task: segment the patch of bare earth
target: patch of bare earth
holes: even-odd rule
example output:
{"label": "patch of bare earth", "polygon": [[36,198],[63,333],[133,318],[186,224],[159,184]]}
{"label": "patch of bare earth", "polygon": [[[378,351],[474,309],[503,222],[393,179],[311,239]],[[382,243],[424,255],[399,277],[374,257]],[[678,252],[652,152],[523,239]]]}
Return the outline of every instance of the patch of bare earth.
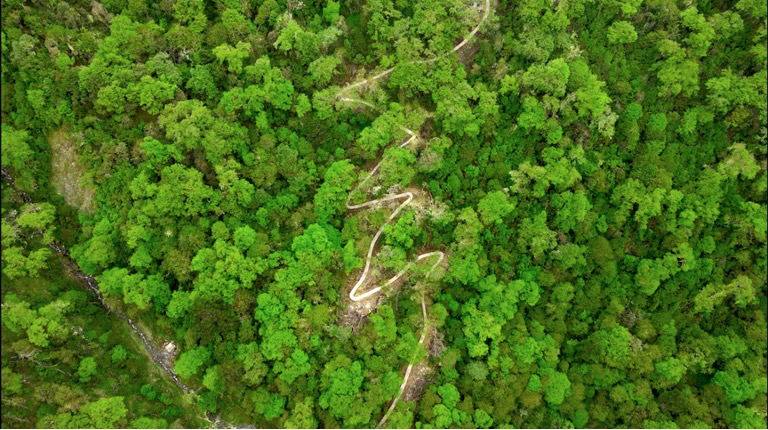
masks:
{"label": "patch of bare earth", "polygon": [[[351,328],[353,333],[357,333],[362,329],[366,322],[369,314],[378,307],[383,298],[383,295],[375,295],[361,301],[355,302],[351,301],[348,296],[344,300],[347,304],[347,306],[339,317],[339,325],[343,327],[347,327]],[[348,285],[347,290],[351,290],[351,286]]]}
{"label": "patch of bare earth", "polygon": [[68,127],[64,126],[57,130],[50,136],[49,143],[52,153],[52,183],[57,193],[62,196],[66,203],[88,214],[92,214],[94,210],[94,191],[83,185],[82,180],[86,169],[77,161],[80,155],[74,139],[68,131]]}
{"label": "patch of bare earth", "polygon": [[432,373],[432,369],[425,359],[425,361],[413,367],[409,380],[403,392],[401,399],[401,401],[408,402],[418,401],[422,396],[426,390],[426,387],[432,382],[430,377]]}
{"label": "patch of bare earth", "polygon": [[459,62],[465,66],[474,65],[474,58],[480,47],[474,44],[470,44],[467,49],[459,50],[458,53],[459,58]]}
{"label": "patch of bare earth", "polygon": [[404,389],[401,400],[409,402],[414,401],[418,401],[423,395],[427,387],[432,383],[434,378],[433,367],[429,365],[430,358],[439,358],[445,348],[442,335],[433,325],[430,330],[424,345],[427,352],[427,358],[417,365],[413,367],[409,380]]}

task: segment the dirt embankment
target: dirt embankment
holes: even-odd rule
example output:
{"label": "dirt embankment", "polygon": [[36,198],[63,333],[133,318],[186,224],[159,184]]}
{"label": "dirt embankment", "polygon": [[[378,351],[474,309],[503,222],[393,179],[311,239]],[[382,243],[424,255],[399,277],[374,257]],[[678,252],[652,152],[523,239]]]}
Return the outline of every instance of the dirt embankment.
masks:
{"label": "dirt embankment", "polygon": [[79,163],[79,152],[75,140],[69,131],[67,126],[63,126],[51,134],[49,140],[52,156],[52,183],[57,193],[62,196],[66,203],[88,214],[92,214],[94,210],[94,191],[82,184],[86,168]]}

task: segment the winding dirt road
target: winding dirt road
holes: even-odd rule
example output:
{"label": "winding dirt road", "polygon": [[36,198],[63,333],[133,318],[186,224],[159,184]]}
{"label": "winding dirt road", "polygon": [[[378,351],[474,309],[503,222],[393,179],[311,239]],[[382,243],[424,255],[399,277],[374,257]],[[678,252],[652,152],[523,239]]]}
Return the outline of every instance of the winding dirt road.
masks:
{"label": "winding dirt road", "polygon": [[[166,355],[151,342],[132,320],[119,310],[111,307],[107,304],[100,292],[95,278],[82,272],[70,257],[68,251],[59,244],[54,242],[48,245],[63,257],[62,262],[81,286],[94,294],[105,309],[127,322],[131,329],[140,339],[153,361],[166,372],[169,377],[183,392],[195,394],[195,391],[186,386],[176,375]],[[381,290],[397,281],[412,267],[413,262],[409,263],[396,275],[383,284],[358,294],[358,290],[364,285],[368,276],[375,247],[386,225],[396,218],[403,208],[409,205],[415,197],[413,193],[409,191],[353,205],[347,201],[347,209],[354,210],[369,208],[392,200],[403,200],[383,226],[378,229],[369,248],[364,269],[359,279],[349,294],[351,302],[359,302],[377,295]],[[395,69],[392,67],[371,77],[344,87],[336,95],[336,99],[342,102],[359,104],[378,110],[375,105],[362,99],[344,96],[347,92],[388,76]],[[475,36],[490,14],[490,0],[485,0],[484,14],[477,26],[459,43],[451,50],[430,59],[414,61],[410,64],[430,64],[461,49]],[[392,401],[390,406],[378,425],[383,428],[406,388],[414,365],[409,364],[406,369],[403,381],[398,394]],[[417,256],[416,263],[437,255],[437,260],[430,269],[428,274],[443,262],[445,256],[442,251],[433,251]],[[31,198],[24,192],[15,188],[15,184],[11,175],[6,169],[2,169],[2,177],[6,178],[14,190],[25,203],[32,203]],[[424,328],[418,344],[423,345],[429,331],[426,303],[423,298],[421,302],[424,321]],[[417,133],[403,126],[399,127],[411,137],[398,146],[404,147],[419,140]],[[379,162],[356,188],[360,188],[378,172],[382,162]],[[224,423],[217,417],[208,415],[208,421],[215,427],[222,425],[230,428],[231,425]]]}
{"label": "winding dirt road", "polygon": [[[414,194],[408,191],[400,194],[392,195],[355,205],[350,204],[349,201],[352,194],[363,186],[377,173],[381,165],[380,161],[371,171],[368,175],[349,195],[347,202],[347,210],[354,210],[372,207],[385,202],[396,200],[405,199],[388,218],[386,222],[378,229],[369,247],[363,271],[359,279],[350,292],[348,297],[354,302],[358,302],[364,300],[377,294],[384,288],[394,283],[408,271],[412,265],[411,262],[397,274],[388,280],[385,284],[378,286],[360,294],[357,293],[358,289],[364,285],[368,275],[375,247],[384,229],[397,217],[401,210],[410,204],[414,198]],[[420,261],[431,256],[436,255],[440,258],[433,264],[431,271],[441,263],[444,258],[444,253],[440,251],[435,251],[419,255],[416,261]],[[417,136],[412,130],[402,127],[410,136],[410,138],[398,146],[404,147],[418,140]]]}
{"label": "winding dirt road", "polygon": [[[398,216],[400,212],[414,200],[414,193],[409,191],[372,200],[357,204],[350,204],[351,196],[377,174],[381,166],[381,160],[347,197],[347,209],[351,211],[373,207],[386,202],[402,200],[399,205],[376,232],[367,252],[364,268],[357,281],[349,293],[349,298],[355,304],[377,295],[385,288],[399,280],[412,266],[414,262],[409,262],[401,271],[381,285],[376,286],[363,292],[358,292],[366,283],[369,273],[374,252],[379,239],[385,228]],[[360,104],[375,110],[379,110],[375,105],[360,98],[349,97],[345,93],[388,76],[395,69],[392,67],[369,78],[347,85],[337,92],[336,97],[340,102]],[[467,36],[451,50],[441,55],[425,60],[414,61],[409,64],[431,64],[444,57],[458,51],[470,41],[477,33],[490,14],[490,0],[485,0],[484,14],[481,20]],[[403,381],[396,397],[392,400],[389,408],[377,426],[383,427],[399,401],[407,386],[414,364],[409,364],[406,369]],[[429,270],[427,275],[443,262],[445,255],[442,251],[432,251],[417,256],[415,261],[418,262],[434,256],[438,257]],[[429,331],[428,317],[425,300],[423,296],[421,302],[423,314],[424,328],[418,344],[423,346]],[[400,128],[410,136],[407,140],[398,146],[405,147],[419,140],[418,136],[413,130],[401,125]]]}

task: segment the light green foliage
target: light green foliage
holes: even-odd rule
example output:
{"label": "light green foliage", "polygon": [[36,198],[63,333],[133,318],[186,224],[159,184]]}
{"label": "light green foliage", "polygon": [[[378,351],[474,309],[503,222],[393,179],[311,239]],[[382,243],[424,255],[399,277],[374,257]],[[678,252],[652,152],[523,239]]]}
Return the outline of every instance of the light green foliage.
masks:
{"label": "light green foliage", "polygon": [[731,156],[722,161],[718,166],[719,171],[725,176],[731,178],[736,178],[739,174],[748,179],[754,179],[760,169],[755,160],[753,155],[748,151],[743,143],[739,143],[730,147]]}
{"label": "light green foliage", "polygon": [[[362,130],[356,143],[365,151],[365,155],[369,158],[373,158],[380,149],[389,145],[395,138],[401,134],[399,126],[403,120],[402,107],[396,104],[392,104],[389,110],[375,119],[370,126]],[[315,106],[317,110],[317,104]]]}
{"label": "light green foliage", "polygon": [[488,375],[488,369],[486,364],[481,361],[473,361],[467,365],[467,372],[474,380],[479,381],[485,380]]}
{"label": "light green foliage", "polygon": [[364,259],[358,256],[358,251],[354,244],[354,242],[350,239],[344,247],[342,252],[344,268],[346,273],[349,273],[355,270],[363,267],[364,263]]}
{"label": "light green foliage", "polygon": [[535,97],[525,97],[523,104],[523,113],[518,118],[518,122],[519,126],[525,129],[533,128],[538,130],[542,128],[547,118],[547,113]]}
{"label": "light green foliage", "polygon": [[577,101],[576,106],[580,117],[586,117],[589,113],[594,120],[606,111],[611,99],[603,90],[605,82],[598,80],[596,76],[589,70],[589,66],[580,59],[569,64],[571,72],[570,78],[568,82],[568,86],[576,90],[576,95]]}
{"label": "light green foliage", "polygon": [[555,223],[562,232],[569,232],[574,230],[584,221],[592,206],[584,192],[577,191],[576,193],[568,191],[552,196],[552,203],[558,209],[557,214],[555,219]]}
{"label": "light green foliage", "polygon": [[243,226],[234,231],[234,243],[239,249],[244,251],[251,247],[255,243],[257,236],[256,232],[249,226]]}
{"label": "light green foliage", "polygon": [[477,99],[481,95],[466,83],[462,83],[456,87],[445,86],[438,89],[433,98],[437,102],[437,107],[435,113],[435,118],[442,121],[442,125],[445,131],[460,136],[474,137],[480,133],[483,122],[482,118],[478,117],[472,109],[470,102]]}
{"label": "light green foliage", "polygon": [[15,373],[8,367],[2,367],[2,385],[3,393],[12,395],[17,394],[22,392],[23,382],[23,375]]}
{"label": "light green foliage", "polygon": [[138,309],[146,310],[153,301],[160,308],[165,306],[171,298],[170,288],[166,283],[162,281],[162,277],[156,274],[144,279],[140,273],[133,274],[129,274],[128,269],[114,268],[104,272],[99,278],[100,284],[100,289],[106,296],[122,296],[127,304],[134,304]]}
{"label": "light green foliage", "polygon": [[162,418],[141,417],[131,422],[131,428],[138,429],[165,429],[170,428],[166,420]]}
{"label": "light green foliage", "polygon": [[543,258],[544,253],[555,248],[556,244],[555,238],[556,233],[548,228],[547,221],[547,216],[546,212],[542,211],[532,219],[530,218],[523,219],[521,226],[521,233],[518,242],[518,246],[524,249],[528,248],[534,258],[538,260]]}
{"label": "light green foliage", "polygon": [[526,337],[513,346],[512,350],[516,358],[520,363],[527,364],[533,363],[542,357],[541,349],[536,340],[530,337]]}
{"label": "light green foliage", "polygon": [[539,392],[542,388],[542,382],[540,376],[536,374],[532,374],[529,380],[526,388],[528,391],[535,392]]}
{"label": "light green foliage", "polygon": [[56,228],[51,225],[55,219],[56,213],[55,207],[48,203],[41,203],[21,207],[22,211],[16,221],[20,227],[42,233],[42,242],[46,243],[53,240],[53,229]]}
{"label": "light green foliage", "polygon": [[573,413],[572,420],[575,428],[583,428],[589,421],[589,414],[585,409],[580,409]]}
{"label": "light green foliage", "polygon": [[363,369],[362,364],[358,361],[352,362],[347,356],[341,355],[325,366],[321,387],[323,390],[318,403],[321,408],[326,409],[336,418],[348,417],[349,409],[356,395],[360,389],[363,381]]}
{"label": "light green foliage", "polygon": [[756,395],[757,391],[754,385],[744,378],[733,371],[718,371],[712,381],[713,383],[722,387],[730,404],[736,404],[751,399]]}
{"label": "light green foliage", "polygon": [[259,351],[258,344],[254,342],[249,344],[242,344],[238,346],[237,357],[242,363],[246,372],[243,376],[243,380],[249,385],[259,385],[269,370],[263,362],[263,356]]}
{"label": "light green foliage", "polygon": [[686,58],[686,52],[678,43],[670,40],[662,40],[659,44],[659,51],[665,59],[661,65],[658,72],[658,78],[663,84],[662,89],[662,93],[666,95],[676,96],[681,93],[688,96],[692,95],[699,90],[699,66],[697,62]]}
{"label": "light green foliage", "polygon": [[684,27],[688,28],[691,32],[685,41],[688,46],[689,54],[694,58],[702,57],[706,55],[716,35],[714,30],[704,15],[699,14],[697,9],[694,7],[685,10],[681,12],[682,23]]}
{"label": "light green foliage", "polygon": [[127,358],[128,354],[127,350],[121,345],[116,345],[112,350],[111,359],[112,363],[118,364],[122,362]]}
{"label": "light green foliage", "polygon": [[347,192],[351,189],[355,180],[354,171],[354,167],[348,160],[334,162],[325,173],[325,179],[314,198],[315,210],[319,220],[327,222],[344,208],[347,196]]}
{"label": "light green foliage", "polygon": [[235,48],[227,44],[220,45],[213,49],[213,53],[221,65],[225,60],[228,65],[228,71],[237,74],[242,72],[244,60],[250,56],[251,44],[244,42],[238,42]]}
{"label": "light green foliage", "polygon": [[299,94],[297,97],[297,101],[295,109],[298,117],[301,118],[311,111],[312,107],[309,99],[306,94]]}
{"label": "light green foliage", "polygon": [[86,382],[90,381],[93,376],[98,372],[98,368],[94,358],[92,357],[86,357],[81,360],[77,371],[79,378],[80,382]]}
{"label": "light green foliage", "polygon": [[736,405],[731,409],[727,415],[729,423],[734,427],[743,428],[758,428],[763,426],[765,419],[752,408],[748,408],[741,405]]}
{"label": "light green foliage", "polygon": [[487,355],[489,351],[486,340],[497,338],[501,333],[501,324],[487,311],[479,310],[474,303],[469,305],[465,305],[462,311],[464,327],[464,333],[468,338],[468,353],[470,357],[481,357]]}
{"label": "light green foliage", "polygon": [[590,336],[598,349],[601,353],[601,360],[611,367],[624,367],[628,362],[631,356],[630,341],[631,335],[627,329],[619,325],[615,325],[610,329],[597,331]]}
{"label": "light green foliage", "polygon": [[221,375],[219,370],[219,366],[212,366],[207,369],[202,381],[204,386],[208,389],[213,392],[219,392],[223,389]]}
{"label": "light green foliage", "polygon": [[552,185],[559,191],[563,191],[574,186],[583,177],[575,167],[574,162],[579,160],[584,153],[579,148],[575,148],[568,153],[566,158],[565,151],[559,148],[546,148],[542,152],[543,165],[533,165],[528,162],[522,162],[518,169],[510,172],[514,186],[510,190],[517,194],[529,195],[536,198],[543,197]]}
{"label": "light green foliage", "polygon": [[550,94],[556,97],[564,97],[566,90],[566,86],[570,76],[570,70],[567,63],[562,59],[556,59],[545,65],[532,65],[523,75],[520,83],[538,93]]}
{"label": "light green foliage", "polygon": [[104,397],[96,401],[84,405],[79,411],[73,413],[68,412],[55,416],[55,428],[106,428],[123,427],[117,424],[127,416],[128,412],[124,403],[124,397]]}
{"label": "light green foliage", "polygon": [[607,29],[607,36],[610,43],[615,44],[633,43],[637,40],[638,36],[633,25],[626,21],[616,21]]}
{"label": "light green foliage", "polygon": [[481,409],[476,409],[473,417],[473,421],[476,427],[480,429],[485,429],[493,427],[493,420],[488,413]]}
{"label": "light green foliage", "polygon": [[681,361],[673,357],[659,362],[655,363],[655,369],[658,374],[673,384],[678,383],[686,371],[686,367]]}
{"label": "light green foliage", "polygon": [[720,284],[709,284],[702,289],[694,298],[694,305],[695,312],[710,312],[727,298],[732,297],[735,304],[740,307],[744,307],[755,300],[753,285],[751,279],[745,276],[739,276],[731,282],[726,285]]}
{"label": "light green foliage", "polygon": [[297,402],[295,407],[289,419],[287,419],[285,424],[287,428],[305,429],[309,429],[317,427],[317,421],[314,417],[314,400],[311,398],[307,398],[301,402]]}
{"label": "light green foliage", "polygon": [[450,273],[464,284],[476,282],[479,278],[481,274],[480,269],[477,263],[477,256],[480,250],[478,235],[482,229],[482,225],[476,214],[472,208],[468,208],[463,210],[459,216],[460,223],[454,231],[456,252],[451,257],[450,263],[451,267]]}
{"label": "light green foliage", "polygon": [[6,264],[4,274],[11,278],[17,278],[25,276],[36,276],[40,270],[46,268],[48,259],[51,254],[50,250],[43,248],[31,252],[25,256],[22,252],[22,248],[18,247],[12,247],[4,250],[3,255],[3,259]]}
{"label": "light green foliage", "polygon": [[415,220],[415,213],[409,210],[399,216],[397,223],[388,225],[384,227],[385,243],[389,245],[396,246],[400,249],[404,250],[408,250],[412,248],[414,243],[414,239],[418,238],[422,232]]}
{"label": "light green foliage", "polygon": [[386,185],[393,183],[399,183],[400,186],[404,187],[410,184],[416,173],[415,165],[416,161],[415,155],[406,148],[394,147],[385,150],[382,159],[380,171],[381,176],[386,179],[382,182]]}
{"label": "light green foliage", "polygon": [[[2,321],[4,326],[15,333],[18,333],[25,330],[33,324],[37,316],[37,311],[30,308],[30,304],[25,301],[16,301],[19,299],[14,296],[6,296],[2,306]],[[14,301],[10,301],[12,297]]]}
{"label": "light green foliage", "polygon": [[201,366],[210,358],[210,352],[208,348],[202,347],[198,347],[181,353],[174,364],[174,370],[181,378],[188,378],[198,373]]}
{"label": "light green foliage", "polygon": [[317,59],[310,63],[308,70],[313,81],[318,85],[322,86],[330,82],[337,66],[342,63],[341,59],[336,56],[325,56]]}
{"label": "light green foliage", "polygon": [[339,18],[340,3],[332,0],[329,0],[325,8],[323,8],[323,16],[325,20],[328,24],[333,24],[337,22]]}
{"label": "light green foliage", "polygon": [[444,404],[438,404],[433,406],[432,414],[433,412],[435,426],[438,428],[451,428],[452,423],[453,423],[452,419],[451,412]]}
{"label": "light green foliage", "polygon": [[[216,164],[220,163],[224,157],[232,152],[239,141],[245,138],[245,131],[241,126],[231,124],[215,117],[212,113],[204,104],[197,100],[187,100],[166,106],[158,119],[158,123],[165,129],[165,136],[183,150],[193,150],[204,149],[207,160]],[[173,168],[177,171],[186,170],[179,166],[175,167],[171,165],[162,170]]]}
{"label": "light green foliage", "polygon": [[398,357],[402,360],[406,361],[411,364],[419,364],[426,356],[426,352],[423,345],[419,344],[417,335],[410,331],[401,336],[394,349]]}
{"label": "light green foliage", "polygon": [[[768,229],[767,5],[761,0],[670,2],[651,0],[548,1],[378,0],[358,1],[124,0],[31,2],[4,0],[0,33],[2,145],[2,425],[23,428],[193,428],[211,426],[270,428],[374,428],[385,415],[384,428],[763,428],[766,408],[766,285]],[[397,281],[360,303],[348,299],[378,228],[382,229],[362,293],[403,272]],[[170,341],[179,349],[167,354],[188,394],[170,379],[139,340],[142,336],[161,353]],[[92,192],[87,205],[72,206],[71,190]],[[387,198],[408,190],[415,198],[388,220],[403,199]],[[413,365],[401,397],[390,413],[409,365]]]}
{"label": "light green foliage", "polygon": [[450,409],[452,409],[456,406],[460,399],[460,394],[454,385],[450,384],[445,384],[437,388],[437,392],[440,396],[442,400],[443,405]]}
{"label": "light green foliage", "polygon": [[491,225],[500,222],[502,218],[506,216],[515,209],[516,203],[515,199],[510,200],[504,192],[500,191],[495,191],[487,194],[482,198],[478,204],[478,211],[482,220],[485,225]]}
{"label": "light green foliage", "polygon": [[509,284],[509,290],[530,306],[536,305],[540,298],[540,290],[538,284],[528,278],[525,274],[522,279],[513,281]]}
{"label": "light green foliage", "polygon": [[2,151],[5,155],[2,159],[2,167],[11,166],[15,170],[23,174],[27,163],[32,160],[34,154],[28,143],[29,137],[29,133],[24,130],[16,130],[7,124],[2,124]]}
{"label": "light green foliage", "polygon": [[204,30],[207,20],[207,18],[204,12],[205,4],[204,0],[182,0],[174,3],[174,17],[179,21],[188,25],[193,31],[200,32]]}
{"label": "light green foliage", "polygon": [[566,374],[546,368],[542,373],[543,377],[542,382],[544,386],[544,397],[547,402],[552,405],[561,405],[570,392],[571,383]]}
{"label": "light green foliage", "polygon": [[380,339],[381,345],[387,345],[391,343],[396,339],[397,329],[395,318],[392,307],[387,305],[385,305],[380,307],[378,313],[370,317],[371,321],[379,339]]}
{"label": "light green foliage", "polygon": [[149,113],[153,115],[159,113],[165,104],[174,97],[176,90],[176,85],[157,80],[149,76],[143,76],[137,85],[129,89],[128,94],[128,100],[136,102]]}
{"label": "light green foliage", "polygon": [[207,96],[205,97],[214,97],[219,91],[211,74],[211,68],[207,65],[199,65],[201,66],[196,66],[190,70],[190,76],[186,84],[186,88],[194,93]]}
{"label": "light green foliage", "polygon": [[[7,218],[2,218],[2,238],[3,250],[2,257],[4,264],[3,273],[10,278],[18,278],[24,276],[36,276],[42,269],[46,268],[51,251],[46,245],[54,239],[55,229],[53,223],[55,219],[55,207],[48,203],[23,205],[17,219]],[[42,247],[27,251],[23,248],[31,248],[34,244]]]}
{"label": "light green foliage", "polygon": [[303,351],[299,349],[295,349],[291,356],[286,361],[285,368],[279,377],[290,384],[299,377],[309,372],[311,368],[309,361],[309,356]]}

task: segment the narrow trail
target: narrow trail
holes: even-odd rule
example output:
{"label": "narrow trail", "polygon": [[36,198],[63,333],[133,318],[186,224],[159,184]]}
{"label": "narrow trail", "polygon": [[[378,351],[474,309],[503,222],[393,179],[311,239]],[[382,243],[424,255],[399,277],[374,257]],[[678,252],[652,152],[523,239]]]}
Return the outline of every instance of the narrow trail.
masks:
{"label": "narrow trail", "polygon": [[[352,302],[360,302],[379,294],[383,289],[398,281],[413,266],[413,262],[409,262],[402,270],[383,284],[358,294],[358,290],[365,284],[368,277],[375,248],[385,228],[398,216],[400,212],[414,200],[414,194],[409,191],[376,199],[353,205],[350,201],[352,195],[374,177],[379,170],[382,162],[380,161],[369,173],[364,180],[360,182],[348,196],[347,201],[347,209],[351,211],[360,209],[369,208],[390,201],[404,199],[376,232],[368,250],[363,270],[358,280],[349,293],[349,297]],[[409,363],[406,369],[403,382],[400,386],[397,396],[392,400],[389,408],[378,424],[378,427],[383,427],[400,399],[407,386],[414,365]],[[441,251],[431,251],[417,256],[415,261],[419,262],[433,256],[438,257],[426,274],[428,276],[435,268],[441,264],[445,257],[445,253]],[[421,302],[423,314],[423,330],[418,344],[423,346],[429,330],[428,318],[425,300],[422,296]],[[405,127],[400,127],[411,136],[398,147],[405,147],[418,140],[418,136],[411,130]],[[356,99],[347,99],[357,101]]]}
{"label": "narrow trail", "polygon": [[[484,22],[486,21],[490,14],[490,0],[485,0],[484,14],[482,18],[479,22],[467,36],[451,50],[429,59],[412,61],[406,64],[430,64],[436,62],[438,60],[458,51],[474,38]],[[394,70],[394,66],[393,66],[369,78],[348,85],[344,87],[337,93],[337,97],[346,92],[355,88],[360,87],[372,82],[376,81],[389,75]],[[358,100],[358,102],[362,102],[370,107],[375,107],[369,103]],[[345,101],[342,97],[340,100]]]}
{"label": "narrow trail", "polygon": [[[402,277],[411,267],[413,263],[409,263],[397,274],[388,280],[385,284],[378,286],[360,294],[357,293],[358,289],[364,285],[369,272],[374,251],[380,237],[386,227],[397,217],[401,210],[410,204],[414,198],[414,194],[408,191],[403,193],[388,196],[355,205],[350,204],[350,199],[352,194],[363,186],[377,173],[381,165],[381,160],[371,171],[368,175],[349,195],[347,201],[347,210],[354,210],[372,207],[385,202],[396,200],[405,199],[388,218],[386,222],[377,230],[369,247],[363,271],[359,279],[350,292],[348,297],[354,302],[359,302],[377,294],[384,288],[392,284]],[[420,261],[431,256],[437,255],[439,257],[430,270],[430,272],[441,263],[444,258],[444,253],[440,251],[435,251],[419,255],[415,261]],[[398,146],[404,147],[418,140],[417,135],[409,129],[402,127],[406,132],[410,134],[410,138]]]}
{"label": "narrow trail", "polygon": [[[389,408],[378,424],[378,427],[383,427],[386,423],[389,417],[394,410],[405,390],[414,366],[414,365],[410,363],[407,367],[403,382],[399,388],[398,395],[393,399]],[[426,304],[422,298],[422,307],[424,323],[424,327],[419,341],[419,345],[423,345],[429,330],[429,326],[427,323],[427,315]],[[442,254],[441,259],[442,261]]]}
{"label": "narrow trail", "polygon": [[[162,368],[173,382],[186,394],[197,394],[194,390],[186,386],[175,373],[165,352],[155,347],[135,322],[118,309],[111,308],[99,290],[98,283],[95,278],[82,272],[63,246],[54,241],[47,245],[62,257],[62,266],[77,280],[79,285],[93,293],[104,308],[126,322],[141,341],[155,364]],[[363,293],[358,294],[358,290],[364,285],[370,269],[370,265],[375,247],[386,225],[396,218],[400,211],[411,203],[415,197],[413,193],[409,191],[353,205],[347,201],[347,210],[355,210],[369,208],[384,202],[404,199],[383,225],[376,233],[368,251],[364,269],[359,279],[350,292],[349,297],[352,302],[359,302],[380,293],[382,289],[392,284],[402,277],[412,267],[413,261],[384,284],[373,288]],[[377,110],[375,105],[363,99],[343,96],[349,91],[388,76],[395,68],[391,67],[369,78],[346,86],[337,92],[336,99],[342,102],[355,103]],[[481,20],[466,37],[451,50],[429,59],[413,61],[408,64],[430,64],[458,51],[473,39],[490,14],[490,0],[485,0],[484,14]],[[392,400],[389,408],[377,426],[383,427],[396,406],[407,386],[414,364],[409,364],[406,369],[404,379],[399,389],[398,395]],[[22,201],[28,204],[34,203],[28,194],[16,188],[12,175],[3,167],[2,175]],[[437,256],[437,260],[429,270],[427,275],[443,262],[445,255],[442,251],[433,251],[417,256],[415,261],[419,262],[430,257]],[[423,297],[421,301],[424,325],[419,344],[424,346],[429,330],[428,317],[426,303]],[[401,125],[401,129],[411,136],[398,146],[405,147],[419,140],[418,136],[413,130]],[[232,428],[230,424],[222,422],[218,417],[209,414],[205,419],[215,427],[222,426]],[[356,188],[360,188],[378,172],[382,162],[379,162]],[[241,428],[250,428],[250,426],[242,426]]]}
{"label": "narrow trail", "polygon": [[[355,284],[349,292],[349,299],[355,304],[373,297],[382,292],[382,290],[398,281],[413,266],[414,262],[409,262],[401,271],[381,285],[370,288],[363,292],[358,292],[366,283],[370,270],[372,260],[376,246],[384,230],[399,214],[406,207],[411,204],[415,197],[413,192],[408,191],[352,205],[350,201],[352,195],[362,187],[378,173],[382,163],[380,160],[376,165],[348,196],[346,205],[348,210],[352,211],[369,208],[391,201],[402,201],[376,232],[369,246],[363,270]],[[393,71],[394,66],[369,78],[347,85],[337,92],[336,99],[342,102],[360,104],[378,111],[377,106],[363,99],[346,96],[347,92],[386,77]],[[431,64],[442,58],[458,51],[468,43],[477,33],[490,14],[490,0],[485,0],[484,14],[481,20],[467,36],[451,50],[435,57],[425,60],[412,61],[408,64]],[[378,424],[378,427],[383,427],[402,396],[408,384],[414,365],[409,363],[406,369],[403,381],[396,396],[392,401],[387,411]],[[445,254],[439,250],[420,254],[415,258],[416,263],[437,255],[437,259],[428,271],[427,276],[445,260]],[[423,316],[423,330],[418,344],[424,346],[430,328],[425,299],[422,295],[421,300]],[[399,145],[400,148],[419,142],[419,137],[414,131],[400,124],[400,129],[407,133],[410,137]]]}

